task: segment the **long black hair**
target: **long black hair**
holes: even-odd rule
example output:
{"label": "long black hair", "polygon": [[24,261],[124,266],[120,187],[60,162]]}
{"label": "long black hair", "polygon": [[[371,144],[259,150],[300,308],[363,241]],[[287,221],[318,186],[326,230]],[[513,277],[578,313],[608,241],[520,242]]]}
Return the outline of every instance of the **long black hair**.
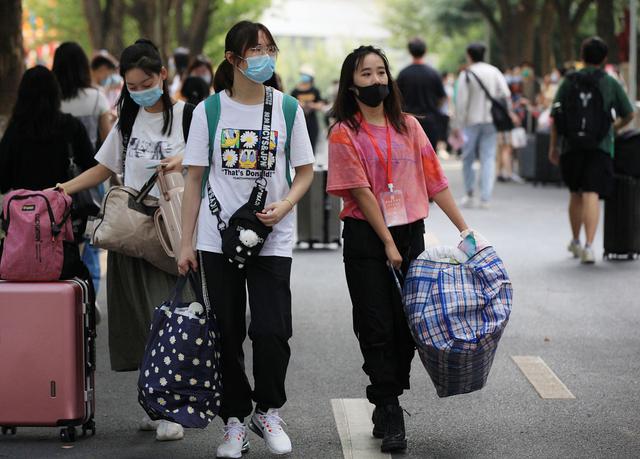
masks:
{"label": "long black hair", "polygon": [[24,72],[18,89],[17,98],[9,124],[27,137],[37,139],[45,139],[54,135],[62,117],[60,109],[61,103],[61,93],[59,85],[53,73],[44,66],[38,65]]}
{"label": "long black hair", "polygon": [[[262,31],[265,35],[270,43],[269,44],[277,47],[275,40],[269,30],[263,24],[249,21],[242,21],[235,24],[228,32],[225,38],[225,52],[229,51],[233,53],[236,61],[243,57],[247,49],[257,46],[259,42],[259,32]],[[214,89],[216,93],[227,89],[232,95],[232,90],[234,78],[234,67],[226,58],[219,64],[214,77]]]}
{"label": "long black hair", "polygon": [[[163,67],[162,59],[158,50],[152,41],[145,39],[138,39],[134,44],[124,49],[120,58],[120,74],[126,82],[126,72],[136,68],[141,70],[149,76],[155,75],[159,75]],[[131,130],[140,107],[133,100],[130,95],[127,85],[124,84],[121,91],[120,97],[117,103],[119,119],[117,125],[121,132],[131,132]],[[161,97],[163,104],[163,122],[162,135],[170,135],[173,121],[173,106],[169,91],[168,83],[166,79],[163,82],[163,93]]]}
{"label": "long black hair", "polygon": [[74,42],[64,42],[55,51],[52,70],[59,83],[63,100],[71,99],[76,97],[81,89],[87,88],[91,87],[91,80],[89,62],[87,56],[81,46]]}
{"label": "long black hair", "polygon": [[332,117],[336,118],[336,123],[345,122],[351,129],[358,131],[360,127],[359,117],[355,116],[360,112],[353,89],[354,83],[354,73],[367,55],[372,54],[378,55],[383,61],[388,80],[389,94],[383,101],[384,112],[387,118],[396,131],[402,133],[407,133],[406,123],[403,112],[401,95],[396,83],[391,74],[388,61],[383,51],[372,46],[360,46],[349,54],[343,63],[341,71],[338,92],[332,110]]}

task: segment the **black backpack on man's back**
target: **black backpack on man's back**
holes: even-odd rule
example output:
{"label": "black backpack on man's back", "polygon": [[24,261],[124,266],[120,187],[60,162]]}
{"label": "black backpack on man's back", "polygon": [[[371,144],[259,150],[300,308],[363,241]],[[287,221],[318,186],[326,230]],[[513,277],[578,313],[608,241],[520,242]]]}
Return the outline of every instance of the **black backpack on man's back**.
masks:
{"label": "black backpack on man's back", "polygon": [[566,139],[571,149],[597,149],[600,143],[610,131],[612,120],[610,107],[605,107],[602,93],[599,86],[600,80],[606,75],[603,71],[597,70],[591,73],[581,72],[573,72],[566,76],[568,87],[559,107],[555,113],[554,120],[558,133]]}

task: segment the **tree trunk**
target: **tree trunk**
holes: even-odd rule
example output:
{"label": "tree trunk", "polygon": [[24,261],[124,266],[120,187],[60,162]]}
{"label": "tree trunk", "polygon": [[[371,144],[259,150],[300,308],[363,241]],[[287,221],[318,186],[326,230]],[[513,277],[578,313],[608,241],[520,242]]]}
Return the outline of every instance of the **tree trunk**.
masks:
{"label": "tree trunk", "polygon": [[187,31],[184,25],[184,0],[175,0],[175,36],[177,40],[178,46],[188,47],[189,41],[189,36]]}
{"label": "tree trunk", "polygon": [[210,21],[210,17],[215,7],[215,2],[211,2],[208,0],[196,0],[192,13],[191,24],[189,35],[189,47],[191,55],[196,55],[202,53],[207,36]]}
{"label": "tree trunk", "polygon": [[102,9],[101,0],[83,0],[84,11],[88,24],[89,33],[91,44],[94,49],[106,49],[113,54],[118,56],[124,48],[123,37],[123,17],[125,13],[125,7],[124,0],[106,0]]}
{"label": "tree trunk", "polygon": [[4,132],[7,120],[12,110],[20,80],[24,69],[24,58],[22,28],[22,5],[21,0],[2,0],[0,4],[0,133]]}
{"label": "tree trunk", "polygon": [[103,46],[103,36],[102,25],[103,27],[102,11],[100,3],[100,0],[83,0],[84,13],[88,24],[88,31],[91,44],[94,49],[101,49]]}
{"label": "tree trunk", "polygon": [[146,38],[157,43],[156,24],[155,18],[157,13],[155,0],[137,0],[128,8],[127,12],[137,20],[140,36],[141,37]]}
{"label": "tree trunk", "polygon": [[574,36],[574,32],[571,26],[571,23],[569,5],[563,4],[557,8],[558,22],[560,25],[559,29],[560,41],[560,60],[564,65],[575,62]]}
{"label": "tree trunk", "polygon": [[520,62],[528,62],[533,65],[535,48],[535,26],[538,13],[535,0],[523,0],[517,8],[517,15],[514,23],[518,26],[519,34],[514,35],[520,37]]}
{"label": "tree trunk", "polygon": [[615,0],[597,0],[597,12],[596,23],[597,35],[601,37],[606,42],[609,47],[609,62],[618,63],[618,59],[617,42],[615,36]]}
{"label": "tree trunk", "polygon": [[556,66],[555,58],[553,50],[552,36],[556,21],[556,11],[554,6],[552,0],[545,0],[541,11],[538,32],[538,41],[540,52],[540,71],[542,75],[549,74]]}
{"label": "tree trunk", "polygon": [[107,0],[105,10],[103,14],[103,47],[108,50],[116,56],[119,56],[124,48],[123,35],[123,20],[125,13],[125,7],[124,0]]}

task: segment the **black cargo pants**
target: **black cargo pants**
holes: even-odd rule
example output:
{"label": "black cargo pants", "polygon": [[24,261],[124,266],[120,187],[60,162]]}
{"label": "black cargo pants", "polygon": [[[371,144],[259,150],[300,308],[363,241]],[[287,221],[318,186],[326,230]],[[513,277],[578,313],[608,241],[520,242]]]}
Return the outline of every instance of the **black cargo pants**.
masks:
{"label": "black cargo pants", "polygon": [[[220,417],[226,422],[229,417],[246,418],[253,410],[253,401],[263,410],[282,407],[286,401],[285,381],[290,355],[289,339],[292,335],[290,276],[292,259],[288,257],[270,256],[258,256],[243,268],[238,270],[237,265],[230,264],[227,257],[221,254],[201,251],[208,295],[216,316],[221,336],[222,351],[221,355],[223,395]],[[246,319],[247,289],[251,316],[248,333],[252,342],[254,387],[253,391],[245,372],[243,344],[247,334]]]}
{"label": "black cargo pants", "polygon": [[[404,389],[409,389],[409,379],[411,363],[416,349],[403,310],[402,301],[387,263],[384,245],[368,222],[347,217],[344,223],[344,259],[347,282],[353,307],[353,328],[358,339],[364,359],[363,369],[369,377],[371,383],[366,390],[367,400],[376,405],[398,404],[398,396],[402,394]],[[389,228],[398,249],[403,258],[402,271],[406,275],[411,260],[415,259],[424,249],[424,222],[422,220],[406,225]]]}

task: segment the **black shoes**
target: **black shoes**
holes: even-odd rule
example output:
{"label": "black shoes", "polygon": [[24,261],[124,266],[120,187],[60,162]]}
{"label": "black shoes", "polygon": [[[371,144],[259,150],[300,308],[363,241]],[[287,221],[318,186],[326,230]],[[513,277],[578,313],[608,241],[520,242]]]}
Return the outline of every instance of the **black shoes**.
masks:
{"label": "black shoes", "polygon": [[[407,442],[405,430],[403,411],[399,405],[387,405],[383,407],[377,407],[373,414],[374,424],[374,429],[373,433],[375,438],[382,438],[381,451],[385,453],[404,450],[407,448]],[[384,433],[379,437],[380,432]]]}
{"label": "black shoes", "polygon": [[374,438],[381,439],[383,438],[385,433],[386,427],[385,416],[383,408],[380,406],[375,406],[372,416],[373,430],[372,434]]}

